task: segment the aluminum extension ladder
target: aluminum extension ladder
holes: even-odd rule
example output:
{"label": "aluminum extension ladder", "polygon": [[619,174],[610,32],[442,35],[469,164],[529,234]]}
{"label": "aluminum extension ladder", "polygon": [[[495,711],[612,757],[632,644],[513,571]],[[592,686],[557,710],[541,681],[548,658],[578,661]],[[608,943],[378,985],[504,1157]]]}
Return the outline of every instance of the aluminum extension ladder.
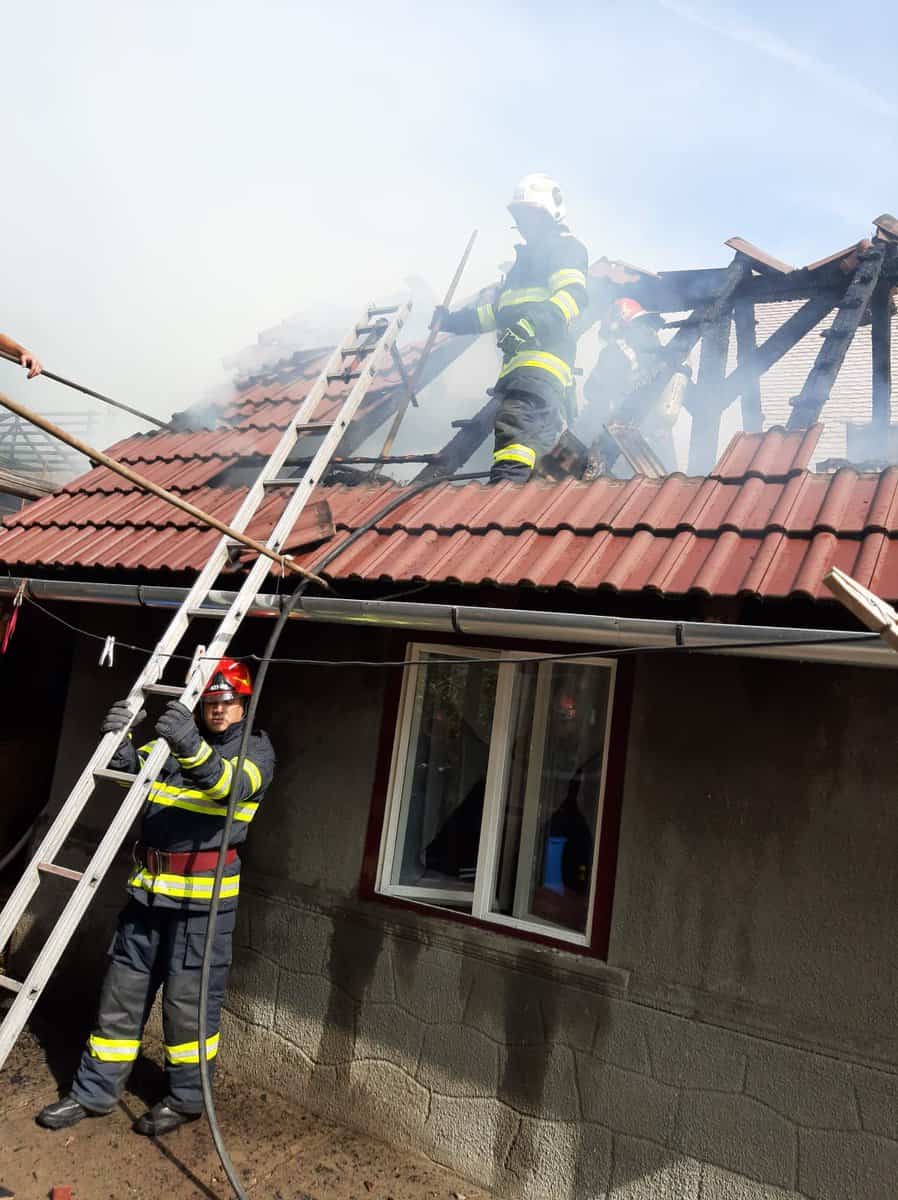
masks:
{"label": "aluminum extension ladder", "polygon": [[[15,992],[15,998],[0,1024],[0,1069],[8,1056],[140,810],[170,751],[160,738],[137,776],[111,769],[109,764],[128,731],[104,734],[0,915],[0,949],[2,953],[46,874],[64,877],[76,885],[23,983],[0,973],[0,988]],[[267,539],[266,546],[279,553],[324,472],[344,433],[386,358],[395,352],[396,340],[411,307],[410,301],[395,308],[368,307],[331,356],[245,498],[230,526],[242,533],[262,503],[269,488],[287,483],[277,476],[300,437],[322,435],[322,441]],[[201,609],[228,560],[229,546],[240,544],[225,536],[220,539],[130,691],[127,702],[133,718],[140,711],[146,696],[159,695],[177,699],[192,711],[272,568],[271,560],[259,555],[201,657],[196,657],[183,687],[160,683],[160,678],[194,617],[211,615]],[[127,793],[83,873],[57,865],[55,859],[92,794],[98,780],[111,780],[128,785]],[[325,424],[312,421],[316,408],[332,384],[352,384],[335,419]]]}

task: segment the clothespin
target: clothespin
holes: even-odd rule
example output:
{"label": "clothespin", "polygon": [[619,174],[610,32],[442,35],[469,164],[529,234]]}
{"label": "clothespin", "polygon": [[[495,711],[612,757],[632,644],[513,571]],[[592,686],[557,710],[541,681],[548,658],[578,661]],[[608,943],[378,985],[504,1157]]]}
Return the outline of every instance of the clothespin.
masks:
{"label": "clothespin", "polygon": [[100,666],[107,666],[112,668],[114,664],[115,637],[111,635],[106,637],[99,661]]}
{"label": "clothespin", "polygon": [[27,584],[27,580],[22,579],[14,596],[13,601],[13,606],[17,608],[21,607],[24,597]]}

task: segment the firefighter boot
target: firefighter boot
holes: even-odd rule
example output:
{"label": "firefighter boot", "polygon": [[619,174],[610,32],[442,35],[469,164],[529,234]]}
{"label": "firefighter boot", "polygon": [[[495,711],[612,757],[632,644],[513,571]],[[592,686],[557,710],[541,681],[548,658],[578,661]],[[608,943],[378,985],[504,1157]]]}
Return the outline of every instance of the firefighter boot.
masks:
{"label": "firefighter boot", "polygon": [[181,1125],[198,1119],[201,1113],[183,1113],[171,1108],[166,1101],[162,1100],[145,1113],[134,1125],[135,1131],[144,1135],[154,1137],[170,1132]]}
{"label": "firefighter boot", "polygon": [[36,1122],[42,1127],[53,1130],[63,1129],[75,1124],[86,1117],[97,1117],[109,1115],[110,1110],[101,1111],[88,1109],[69,1094],[59,1100],[44,1107],[36,1118]]}

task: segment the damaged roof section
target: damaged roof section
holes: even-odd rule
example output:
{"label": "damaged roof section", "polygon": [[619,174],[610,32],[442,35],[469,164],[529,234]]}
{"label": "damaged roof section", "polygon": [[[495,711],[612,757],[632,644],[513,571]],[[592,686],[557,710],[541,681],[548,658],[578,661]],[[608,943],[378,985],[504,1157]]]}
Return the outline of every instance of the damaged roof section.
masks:
{"label": "damaged roof section", "polygon": [[[807,470],[822,428],[737,435],[708,477],[631,478],[499,486],[440,484],[413,497],[336,559],[327,572],[334,581],[452,584],[682,595],[828,598],[821,581],[827,567],[835,564],[889,599],[898,599],[898,467],[867,475],[847,468],[827,476]],[[112,569],[159,577],[174,571],[200,570],[217,537],[158,500],[119,486],[111,493],[95,486],[109,484],[99,469],[13,518],[0,534],[0,558],[15,568]],[[308,519],[291,540],[294,546],[332,540],[359,527],[402,490],[388,484],[369,488],[339,486],[319,489]],[[198,487],[183,489],[192,499],[225,519],[237,509],[245,489]],[[249,528],[253,537],[265,536],[283,503],[272,495]],[[156,439],[170,453],[170,436],[162,434],[142,438],[145,456]],[[301,566],[312,567],[322,551],[316,547],[297,556]],[[172,463],[165,457],[157,463],[143,459],[144,470],[168,470]]]}

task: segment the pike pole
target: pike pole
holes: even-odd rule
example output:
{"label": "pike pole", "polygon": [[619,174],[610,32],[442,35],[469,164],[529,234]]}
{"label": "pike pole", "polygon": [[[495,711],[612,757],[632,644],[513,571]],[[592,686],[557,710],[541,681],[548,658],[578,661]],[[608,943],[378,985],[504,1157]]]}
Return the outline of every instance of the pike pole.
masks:
{"label": "pike pole", "polygon": [[[56,374],[42,367],[40,374],[41,376],[97,399],[111,406],[126,412],[167,432],[173,432],[170,425],[148,414],[78,383]],[[0,357],[17,365],[21,366],[20,359],[16,356],[0,349]]]}
{"label": "pike pole", "polygon": [[0,405],[71,447],[88,458],[102,465],[138,487],[149,492],[258,554],[270,559],[285,571],[290,571],[317,583],[329,592],[331,586],[321,577],[300,567],[289,555],[279,554],[245,533],[239,532],[201,509],[136,472],[5,395],[0,392]]}
{"label": "pike pole", "polygon": [[[405,394],[395,416],[371,473],[373,476],[381,461],[390,456],[398,432],[408,408],[411,403],[417,404],[416,393],[421,381],[426,364],[440,330],[438,320],[433,320],[428,335],[415,369],[414,375],[410,381],[404,378]],[[444,298],[442,308],[449,308],[469,258],[478,233],[476,228],[471,235]],[[400,366],[400,374],[404,376],[404,372]]]}

